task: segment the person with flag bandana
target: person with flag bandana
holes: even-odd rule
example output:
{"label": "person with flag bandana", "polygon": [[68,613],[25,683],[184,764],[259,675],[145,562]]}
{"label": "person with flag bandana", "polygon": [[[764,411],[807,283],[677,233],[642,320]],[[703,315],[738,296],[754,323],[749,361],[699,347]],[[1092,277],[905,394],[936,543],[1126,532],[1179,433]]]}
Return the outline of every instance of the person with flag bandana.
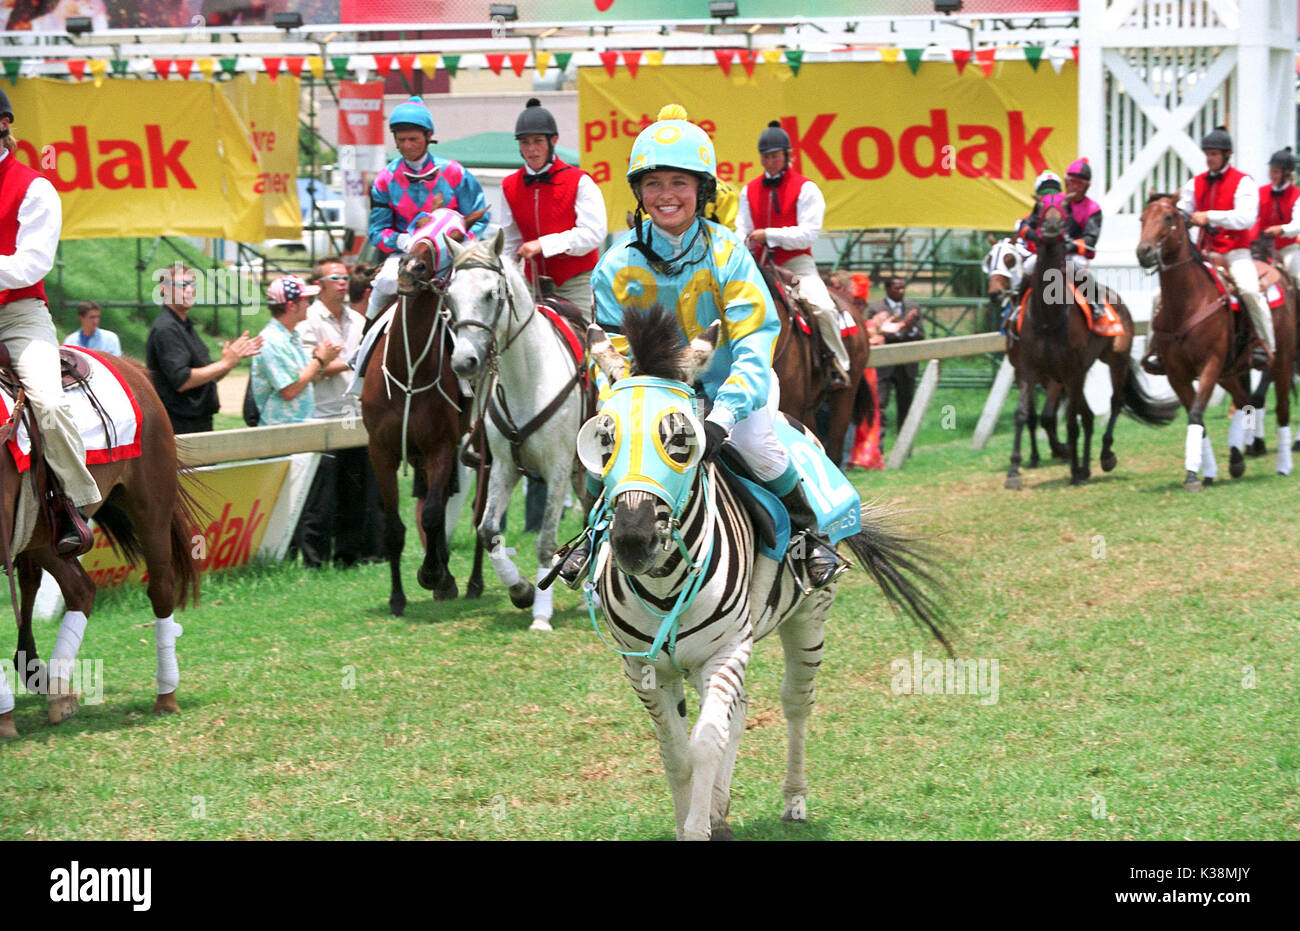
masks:
{"label": "person with flag bandana", "polygon": [[1274,152],[1270,159],[1270,184],[1259,187],[1259,209],[1256,224],[1252,231],[1252,241],[1266,235],[1273,238],[1272,244],[1280,262],[1295,282],[1300,282],[1300,216],[1296,215],[1295,206],[1300,197],[1300,190],[1292,181],[1296,160],[1291,147]]}
{"label": "person with flag bandana", "polygon": [[794,170],[790,163],[792,141],[778,121],[773,120],[761,133],[757,144],[765,174],[747,184],[740,199],[735,228],[737,233],[757,255],[765,248],[770,250],[773,261],[798,275],[800,295],[811,307],[822,338],[834,360],[830,380],[833,390],[849,385],[849,356],[841,338],[839,314],[812,259],[812,246],[821,231],[825,213],[825,199],[817,185]]}
{"label": "person with flag bandana", "polygon": [[373,282],[366,320],[374,320],[396,294],[398,264],[411,244],[416,218],[439,207],[446,207],[465,215],[483,209],[482,217],[469,228],[477,236],[485,232],[489,221],[485,196],[479,181],[457,161],[436,157],[428,152],[429,145],[435,142],[433,116],[420,99],[413,96],[390,113],[389,126],[400,154],[378,174],[372,186],[368,240],[388,257]]}

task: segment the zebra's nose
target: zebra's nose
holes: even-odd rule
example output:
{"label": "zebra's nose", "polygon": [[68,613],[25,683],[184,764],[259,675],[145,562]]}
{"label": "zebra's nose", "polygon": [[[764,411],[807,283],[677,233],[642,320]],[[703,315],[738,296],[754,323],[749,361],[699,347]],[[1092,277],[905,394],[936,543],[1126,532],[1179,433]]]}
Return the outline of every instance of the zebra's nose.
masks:
{"label": "zebra's nose", "polygon": [[638,575],[653,567],[657,555],[658,543],[657,523],[654,502],[649,496],[628,502],[627,496],[620,496],[615,505],[615,512],[611,533],[612,553],[619,568],[630,575]]}

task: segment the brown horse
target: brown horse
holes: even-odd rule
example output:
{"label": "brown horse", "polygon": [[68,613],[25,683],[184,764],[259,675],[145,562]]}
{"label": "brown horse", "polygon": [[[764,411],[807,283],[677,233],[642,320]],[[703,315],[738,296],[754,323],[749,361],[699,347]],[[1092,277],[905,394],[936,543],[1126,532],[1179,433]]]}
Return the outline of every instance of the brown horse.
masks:
{"label": "brown horse", "polygon": [[[780,411],[815,430],[817,409],[828,400],[830,405],[830,420],[826,435],[819,438],[831,459],[838,465],[842,460],[845,438],[853,418],[862,416],[861,404],[854,408],[869,355],[869,343],[863,312],[853,301],[830,292],[839,309],[846,311],[854,321],[855,327],[843,340],[848,351],[850,383],[845,388],[832,392],[829,383],[829,360],[823,363],[821,356],[824,350],[819,336],[815,335],[816,323],[811,306],[793,294],[794,276],[765,256],[759,265],[781,319],[781,332],[775,344],[772,368],[777,377],[781,390]],[[797,318],[807,325],[806,331]]]}
{"label": "brown horse", "polygon": [[[454,599],[459,591],[449,568],[449,552],[445,527],[445,512],[459,441],[471,428],[471,410],[467,399],[461,398],[457,378],[450,365],[452,337],[440,287],[429,271],[437,267],[430,241],[417,239],[400,267],[396,312],[389,330],[379,338],[366,366],[362,400],[362,417],[368,433],[370,457],[377,479],[385,516],[385,546],[390,568],[390,613],[402,617],[407,601],[401,581],[400,564],[406,529],[400,517],[397,471],[405,460],[421,471],[427,492],[420,518],[427,542],[424,559],[417,573],[417,582],[438,600]],[[473,598],[482,592],[481,559],[477,557],[466,595]]]}
{"label": "brown horse", "polygon": [[[1141,387],[1136,364],[1129,355],[1133,333],[1132,317],[1118,295],[1087,277],[1080,289],[1092,301],[1102,300],[1114,307],[1124,332],[1116,337],[1097,335],[1084,317],[1090,312],[1077,303],[1066,266],[1066,221],[1060,206],[1049,202],[1041,211],[1038,240],[1038,261],[1028,288],[1027,306],[1014,362],[1019,393],[1013,450],[1005,485],[1009,489],[1020,489],[1021,435],[1033,415],[1034,387],[1059,382],[1067,393],[1067,443],[1070,449],[1071,485],[1079,485],[1089,479],[1093,414],[1084,394],[1084,381],[1093,363],[1100,360],[1110,368],[1112,390],[1111,407],[1099,460],[1104,471],[1114,470],[1118,460],[1112,449],[1114,426],[1121,409],[1143,422],[1157,426],[1169,423],[1176,413],[1176,404],[1155,402]],[[1081,421],[1084,437],[1082,457],[1078,445]]]}
{"label": "brown horse", "polygon": [[[1142,267],[1159,269],[1161,294],[1160,305],[1151,324],[1151,348],[1163,362],[1170,384],[1188,413],[1184,488],[1198,492],[1203,485],[1198,473],[1203,471],[1208,482],[1218,474],[1212,446],[1205,434],[1203,416],[1215,384],[1222,386],[1238,407],[1229,430],[1230,474],[1236,479],[1245,473],[1245,428],[1250,398],[1248,382],[1253,339],[1247,312],[1233,313],[1192,240],[1174,195],[1152,195],[1142,215],[1141,237],[1136,253]],[[1291,464],[1289,428],[1291,375],[1296,355],[1296,292],[1287,276],[1281,275],[1277,285],[1284,291],[1284,303],[1272,311],[1277,347],[1271,374],[1277,390],[1278,472],[1289,475]],[[1267,267],[1257,262],[1262,282]]]}
{"label": "brown horse", "polygon": [[[148,571],[148,594],[156,620],[155,643],[158,655],[158,685],[154,713],[177,712],[176,692],[179,676],[174,650],[179,629],[172,617],[175,608],[197,600],[200,585],[195,530],[200,521],[197,507],[179,480],[186,470],[178,459],[171,423],[143,365],[128,358],[98,356],[120,375],[141,408],[139,457],[89,467],[102,495],[101,503],[85,508],[112,543],[135,566],[142,558]],[[57,556],[52,548],[48,518],[43,509],[23,552],[14,559],[22,594],[15,665],[29,691],[46,691],[48,720],[57,724],[78,712],[78,701],[67,679],[95,599],[96,587],[77,559]],[[39,661],[32,631],[32,614],[42,569],[50,573],[62,592],[67,609],[49,669]],[[0,452],[0,533],[12,537],[21,477],[7,443]],[[0,715],[0,737],[16,737],[11,712]]]}

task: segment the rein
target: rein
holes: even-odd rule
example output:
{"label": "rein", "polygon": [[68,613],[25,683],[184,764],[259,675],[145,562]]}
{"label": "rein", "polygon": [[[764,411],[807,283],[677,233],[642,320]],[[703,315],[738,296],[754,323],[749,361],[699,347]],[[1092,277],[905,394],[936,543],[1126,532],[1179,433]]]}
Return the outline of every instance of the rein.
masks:
{"label": "rein", "polygon": [[[1158,327],[1157,322],[1166,314],[1164,301],[1151,324],[1153,345],[1159,337],[1161,342],[1170,341],[1177,343],[1184,341],[1196,327],[1228,307],[1229,295],[1225,293],[1203,307],[1189,319],[1183,321],[1177,329]],[[1160,247],[1157,251],[1157,263],[1147,274],[1164,274],[1188,264],[1197,263],[1212,285],[1217,289],[1213,272],[1206,268],[1203,256],[1193,240],[1185,223],[1179,223],[1189,255],[1172,263],[1166,263],[1164,257],[1165,246],[1163,234],[1159,239]]]}
{"label": "rein", "polygon": [[[0,520],[0,552],[3,556],[3,565],[8,578],[11,595],[11,601],[17,627],[21,632],[22,624],[15,578],[16,574],[11,548],[11,538],[13,527],[6,527]],[[19,389],[10,418],[0,426],[0,445],[6,444],[16,436],[26,403],[26,389]],[[0,501],[4,501],[3,471],[0,471]],[[16,526],[18,510],[18,499],[16,495],[13,512],[14,524]],[[19,475],[19,491],[21,491],[21,475]],[[25,671],[19,670],[18,675],[23,676]]]}
{"label": "rein", "polygon": [[381,369],[384,376],[387,397],[392,400],[392,388],[395,387],[404,395],[400,444],[403,478],[407,473],[407,441],[411,406],[415,395],[436,387],[445,399],[459,412],[460,406],[457,400],[447,397],[441,386],[441,365],[429,384],[415,387],[415,377],[419,366],[425,361],[435,341],[441,342],[438,336],[446,334],[451,311],[443,307],[445,292],[431,282],[417,282],[415,290],[426,289],[438,295],[438,305],[434,312],[435,321],[429,329],[429,334],[418,356],[413,361],[410,341],[407,315],[408,293],[399,294],[404,354],[408,383],[397,378],[388,367],[388,354],[392,347],[391,331],[385,343],[385,351]]}

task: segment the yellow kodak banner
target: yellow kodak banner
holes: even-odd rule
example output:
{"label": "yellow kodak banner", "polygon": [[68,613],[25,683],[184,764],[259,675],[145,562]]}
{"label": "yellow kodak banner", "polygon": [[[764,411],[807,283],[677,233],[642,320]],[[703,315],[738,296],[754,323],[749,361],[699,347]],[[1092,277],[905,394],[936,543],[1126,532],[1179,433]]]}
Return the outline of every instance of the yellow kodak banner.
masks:
{"label": "yellow kodak banner", "polygon": [[1048,168],[1060,174],[1079,154],[1077,142],[1076,68],[1033,70],[1028,62],[998,61],[990,78],[972,66],[959,73],[951,63],[923,63],[916,74],[896,63],[809,63],[795,76],[789,68],[760,64],[749,77],[737,66],[727,76],[714,64],[639,69],[635,78],[620,68],[612,79],[603,68],[579,68],[580,165],[594,176],[604,195],[612,231],[626,228],[625,214],[636,205],[624,177],[633,140],[666,103],[679,103],[714,140],[719,178],[741,187],[763,174],[756,142],[769,121],[776,119],[791,137],[793,167],[820,186],[827,203],[825,229],[904,227],[1007,229],[1030,210],[1034,177]]}
{"label": "yellow kodak banner", "polygon": [[175,81],[110,81],[99,86],[42,79],[24,80],[10,89],[18,159],[42,172],[59,192],[63,209],[63,239],[169,235],[221,237],[242,241],[298,237],[302,231],[295,178],[297,167],[298,81],[290,76],[254,84],[244,75],[226,83]]}

